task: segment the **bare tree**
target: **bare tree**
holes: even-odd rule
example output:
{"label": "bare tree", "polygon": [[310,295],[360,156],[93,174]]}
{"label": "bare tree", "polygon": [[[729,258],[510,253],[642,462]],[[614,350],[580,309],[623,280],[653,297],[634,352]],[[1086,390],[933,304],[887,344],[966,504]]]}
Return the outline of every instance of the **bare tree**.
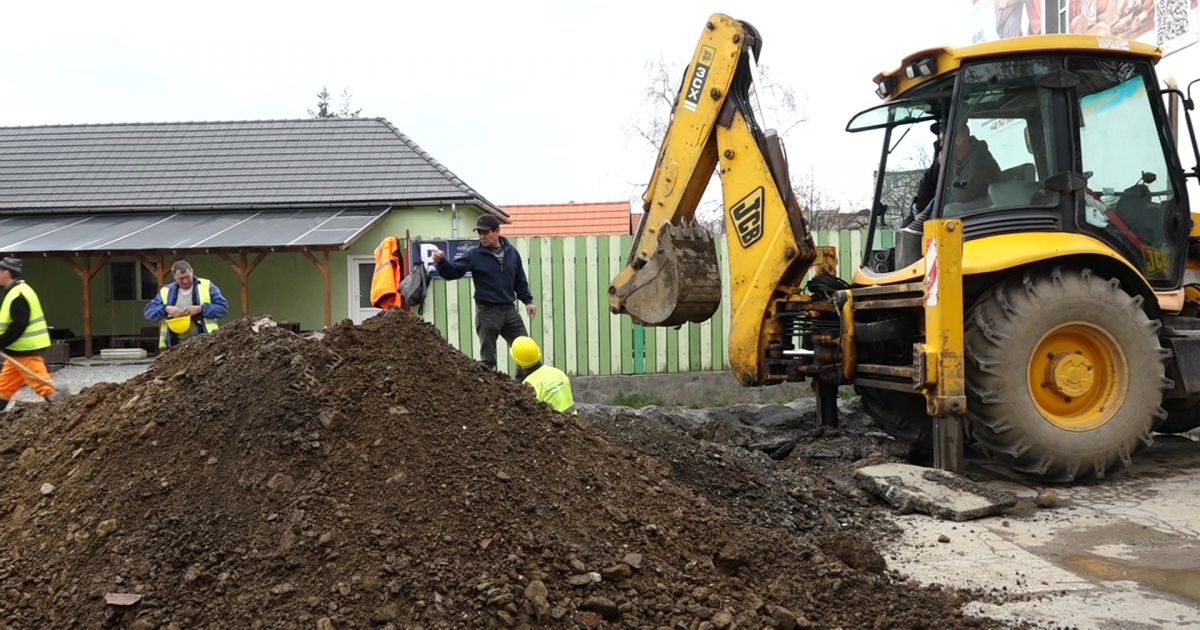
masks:
{"label": "bare tree", "polygon": [[309,116],[313,118],[357,118],[361,112],[361,109],[351,111],[351,101],[352,97],[347,88],[343,88],[340,106],[336,111],[332,110],[329,100],[330,95],[324,85],[321,91],[317,94],[318,100],[317,110],[308,109]]}
{"label": "bare tree", "polygon": [[[647,84],[643,91],[643,98],[646,108],[636,121],[625,127],[626,138],[635,139],[657,152],[665,138],[681,86],[680,81],[686,66],[668,62],[661,57],[646,64]],[[794,91],[772,80],[767,65],[758,66],[758,74],[755,88],[760,114],[768,115],[779,124],[778,134],[782,137],[807,119],[801,104]],[[724,232],[724,212],[722,200],[718,197],[704,199],[696,210],[695,220],[714,233]],[[631,183],[636,191],[643,186]],[[714,188],[710,180],[710,191]]]}

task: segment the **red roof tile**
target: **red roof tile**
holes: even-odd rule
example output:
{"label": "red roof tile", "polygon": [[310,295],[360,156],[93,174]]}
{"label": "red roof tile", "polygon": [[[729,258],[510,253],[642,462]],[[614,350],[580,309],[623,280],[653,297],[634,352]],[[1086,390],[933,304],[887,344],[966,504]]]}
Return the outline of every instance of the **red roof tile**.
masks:
{"label": "red roof tile", "polygon": [[619,235],[632,234],[641,216],[632,214],[630,201],[611,202],[521,205],[511,205],[501,208],[511,216],[511,223],[502,227],[502,233],[507,236],[564,236],[587,235]]}

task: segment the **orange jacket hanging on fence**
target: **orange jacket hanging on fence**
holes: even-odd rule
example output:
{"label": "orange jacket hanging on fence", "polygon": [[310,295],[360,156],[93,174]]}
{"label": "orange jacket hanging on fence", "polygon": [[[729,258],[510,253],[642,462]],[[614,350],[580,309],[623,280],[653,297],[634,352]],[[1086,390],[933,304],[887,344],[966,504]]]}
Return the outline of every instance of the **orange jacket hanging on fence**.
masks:
{"label": "orange jacket hanging on fence", "polygon": [[370,299],[373,306],[385,310],[393,306],[400,307],[402,302],[398,287],[402,277],[403,264],[401,258],[398,239],[392,235],[385,238],[375,251],[375,267],[372,278]]}

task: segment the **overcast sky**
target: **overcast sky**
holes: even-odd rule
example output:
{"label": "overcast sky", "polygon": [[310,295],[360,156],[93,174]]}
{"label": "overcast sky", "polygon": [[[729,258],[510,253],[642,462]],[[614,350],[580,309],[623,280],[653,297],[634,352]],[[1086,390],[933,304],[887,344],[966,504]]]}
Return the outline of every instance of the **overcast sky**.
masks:
{"label": "overcast sky", "polygon": [[0,126],[307,118],[323,84],[337,101],[345,88],[362,116],[385,118],[491,201],[500,205],[621,200],[639,198],[653,166],[654,150],[628,131],[651,114],[642,94],[649,82],[646,65],[660,58],[679,72],[689,60],[708,15],[722,11],[756,26],[764,38],[762,60],[771,79],[794,90],[808,119],[785,135],[793,173],[809,172],[833,196],[856,206],[868,197],[881,136],[843,132],[852,113],[878,103],[871,79],[878,71],[895,67],[903,56],[929,46],[969,44],[970,0],[860,0],[856,2],[663,0],[459,2],[209,2],[8,2],[0,34]]}

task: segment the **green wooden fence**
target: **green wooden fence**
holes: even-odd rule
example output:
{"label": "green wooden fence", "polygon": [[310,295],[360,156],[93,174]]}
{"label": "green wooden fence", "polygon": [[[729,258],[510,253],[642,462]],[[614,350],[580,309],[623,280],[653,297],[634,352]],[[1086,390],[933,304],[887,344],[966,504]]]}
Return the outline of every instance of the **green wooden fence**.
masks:
{"label": "green wooden fence", "polygon": [[[531,321],[521,311],[531,335],[542,349],[544,361],[574,375],[603,375],[725,370],[728,366],[726,341],[729,327],[729,273],[725,235],[715,235],[725,298],[713,317],[702,324],[689,323],[677,329],[635,326],[627,316],[615,316],[608,311],[607,290],[611,279],[624,267],[634,238],[627,236],[523,237],[508,239],[521,254],[539,312]],[[472,357],[479,356],[479,339],[474,329],[473,289],[469,278],[450,282],[438,279],[431,283],[423,318],[436,326],[450,344]],[[849,280],[861,260],[865,231],[814,232],[816,244],[837,246],[840,277]],[[497,350],[499,368],[511,374],[516,373],[502,338]],[[884,247],[891,246],[893,235],[885,231],[880,237]]]}

